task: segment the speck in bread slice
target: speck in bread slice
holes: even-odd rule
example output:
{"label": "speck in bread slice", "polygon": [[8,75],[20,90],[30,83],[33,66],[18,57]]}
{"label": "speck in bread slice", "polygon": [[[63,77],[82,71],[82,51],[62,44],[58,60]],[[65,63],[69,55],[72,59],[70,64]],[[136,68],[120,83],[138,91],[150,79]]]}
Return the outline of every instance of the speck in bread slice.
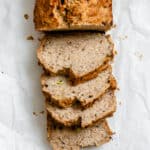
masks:
{"label": "speck in bread slice", "polygon": [[61,74],[66,75],[70,78],[74,80],[74,82],[78,82],[87,80],[91,79],[95,77],[103,70],[107,67],[108,67],[108,63],[113,59],[114,55],[114,45],[109,35],[104,35],[99,33],[81,32],[76,32],[78,33],[72,32],[74,33],[70,33],[50,34],[43,39],[40,47],[37,52],[37,56],[40,63],[44,68],[47,72],[59,75]]}
{"label": "speck in bread slice", "polygon": [[95,122],[108,116],[112,115],[116,110],[116,99],[114,94],[114,90],[109,89],[101,98],[100,98],[92,104],[93,105],[83,110],[80,106],[74,106],[67,108],[60,108],[55,105],[53,105],[48,102],[47,103],[47,110],[48,112],[54,120],[61,124],[62,124],[65,126],[73,126],[77,125],[82,127],[83,128],[84,128],[91,125]]}
{"label": "speck in bread slice", "polygon": [[112,5],[112,0],[54,0],[36,0],[36,2],[34,12],[34,17],[35,29],[39,31],[46,31],[67,30],[96,30],[105,31],[111,28],[112,24],[113,24]]}
{"label": "speck in bread slice", "polygon": [[[57,104],[58,106],[63,107],[69,107],[74,103],[77,101],[81,104],[82,107],[86,107],[93,103],[96,100],[105,93],[106,90],[112,86],[112,81],[116,81],[115,80],[112,75],[112,70],[110,65],[107,69],[100,73],[99,73],[97,77],[86,82],[75,85],[76,86],[71,85],[69,79],[63,76],[53,76],[43,75],[41,78],[42,90],[45,94],[49,96],[52,102]],[[114,89],[116,85],[114,83]]]}
{"label": "speck in bread slice", "polygon": [[49,116],[48,119],[47,124],[48,140],[52,146],[53,150],[80,150],[80,148],[82,148],[92,146],[99,146],[105,143],[109,142],[112,136],[112,132],[109,126],[108,125],[106,120],[101,121],[90,127],[82,129],[81,128],[73,129],[69,128],[54,124],[50,118]]}

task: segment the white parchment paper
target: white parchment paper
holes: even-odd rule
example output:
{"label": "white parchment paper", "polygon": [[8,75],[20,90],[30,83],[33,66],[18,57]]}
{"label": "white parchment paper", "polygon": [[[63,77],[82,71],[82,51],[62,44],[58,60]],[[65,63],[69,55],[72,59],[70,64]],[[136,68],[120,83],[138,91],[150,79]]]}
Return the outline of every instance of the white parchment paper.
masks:
{"label": "white parchment paper", "polygon": [[[0,150],[51,150],[46,140],[46,115],[39,112],[44,111],[44,98],[41,93],[40,81],[40,77],[42,70],[37,64],[36,53],[36,49],[38,45],[38,39],[41,35],[33,30],[34,28],[32,20],[33,16],[32,14],[34,6],[34,0],[0,0]],[[118,100],[118,108],[113,118],[109,119],[112,128],[116,133],[111,142],[99,148],[93,148],[93,150],[146,150],[150,149],[150,0],[113,0],[114,23],[118,26],[110,32],[112,34],[118,53],[115,59],[114,68],[114,73],[118,81],[120,90],[117,94]],[[31,35],[35,38],[33,41],[26,40],[26,38]],[[29,20],[24,20],[24,14],[29,14]],[[36,115],[32,115],[34,111]]]}

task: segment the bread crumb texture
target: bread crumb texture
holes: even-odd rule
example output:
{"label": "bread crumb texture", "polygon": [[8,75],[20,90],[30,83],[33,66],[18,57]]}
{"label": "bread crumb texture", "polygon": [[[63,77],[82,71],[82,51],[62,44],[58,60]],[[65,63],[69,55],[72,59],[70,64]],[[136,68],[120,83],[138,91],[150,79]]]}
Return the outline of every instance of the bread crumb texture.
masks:
{"label": "bread crumb texture", "polygon": [[116,108],[116,101],[113,90],[109,90],[109,91],[105,93],[102,97],[97,100],[89,107],[83,110],[80,106],[75,105],[71,107],[63,109],[51,104],[47,101],[47,110],[48,112],[54,120],[66,126],[69,126],[78,125],[84,128],[85,127],[92,125],[95,122],[106,117],[111,115],[115,112]]}
{"label": "bread crumb texture", "polygon": [[58,74],[65,74],[69,75],[69,77],[74,79],[76,80],[80,79],[81,80],[88,80],[93,78],[97,76],[99,72],[100,72],[109,65],[107,64],[113,59],[114,55],[114,45],[109,35],[104,35],[97,33],[86,32],[82,33],[76,32],[77,33],[55,34],[50,34],[44,38],[43,39],[39,49],[38,48],[37,55],[38,59],[41,64],[44,68],[46,70],[51,73]]}
{"label": "bread crumb texture", "polygon": [[98,122],[91,127],[86,128],[82,129],[79,128],[75,129],[63,127],[58,125],[54,125],[51,120],[48,119],[47,123],[48,125],[48,139],[50,142],[52,146],[53,150],[80,150],[80,148],[82,148],[90,146],[99,146],[110,141],[111,139],[112,134],[113,134],[106,121],[105,120]]}

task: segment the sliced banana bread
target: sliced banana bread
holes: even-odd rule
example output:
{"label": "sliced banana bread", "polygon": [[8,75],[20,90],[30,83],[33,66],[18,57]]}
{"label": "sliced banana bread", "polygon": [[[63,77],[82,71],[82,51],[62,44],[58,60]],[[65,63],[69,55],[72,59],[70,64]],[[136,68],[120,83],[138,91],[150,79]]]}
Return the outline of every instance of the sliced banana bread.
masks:
{"label": "sliced banana bread", "polygon": [[51,34],[47,36],[43,39],[40,47],[37,52],[37,56],[40,63],[44,68],[46,70],[50,73],[57,74],[65,74],[77,82],[81,81],[88,80],[97,76],[99,72],[100,72],[105,69],[108,65],[109,61],[113,59],[114,53],[114,45],[109,35],[106,36],[99,33],[93,33],[85,32],[81,33],[77,32],[78,33],[71,33],[55,34]]}
{"label": "sliced banana bread", "polygon": [[34,17],[35,29],[39,31],[43,31],[64,30],[92,30],[98,30],[105,31],[109,29],[112,25],[113,16],[112,15],[112,0],[54,0],[36,0],[36,2],[34,12]]}
{"label": "sliced banana bread", "polygon": [[107,69],[102,72],[95,78],[86,82],[78,84],[79,85],[72,86],[67,78],[63,76],[50,76],[44,75],[41,77],[42,91],[47,95],[50,97],[52,102],[55,103],[61,107],[67,107],[71,106],[75,101],[81,102],[79,103],[84,107],[86,107],[93,103],[94,101],[104,94],[106,90],[112,86],[115,88],[115,83],[113,86],[112,81],[116,81],[115,80],[112,75],[112,71],[110,65]]}
{"label": "sliced banana bread", "polygon": [[47,123],[48,135],[48,141],[51,143],[53,150],[80,150],[80,148],[82,148],[90,146],[99,146],[110,141],[112,134],[112,132],[107,123],[105,120],[101,121],[90,127],[82,129],[80,128],[73,129],[64,127],[54,124],[50,118],[49,116],[48,119]]}
{"label": "sliced banana bread", "polygon": [[83,110],[81,107],[77,106],[67,108],[63,108],[63,109],[51,104],[48,101],[47,104],[47,110],[49,114],[50,112],[51,117],[56,121],[66,126],[70,126],[79,125],[83,128],[91,125],[95,122],[108,116],[112,115],[116,110],[116,99],[114,95],[114,90],[108,90],[99,100],[95,101],[92,106],[88,108]]}

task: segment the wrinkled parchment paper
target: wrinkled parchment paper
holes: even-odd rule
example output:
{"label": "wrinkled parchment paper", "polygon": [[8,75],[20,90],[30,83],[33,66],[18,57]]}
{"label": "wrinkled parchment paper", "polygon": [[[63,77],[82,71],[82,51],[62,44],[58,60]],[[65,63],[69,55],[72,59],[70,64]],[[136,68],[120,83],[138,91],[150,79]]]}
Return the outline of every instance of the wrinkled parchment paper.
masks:
{"label": "wrinkled parchment paper", "polygon": [[[34,0],[0,0],[0,150],[50,150],[50,147],[46,139],[46,117],[45,112],[43,115],[44,105],[44,97],[42,96],[40,84],[40,77],[42,70],[37,64],[36,53],[36,49],[39,44],[38,37],[43,36],[39,33],[35,32],[32,20],[33,16],[32,14],[34,5]],[[110,31],[113,37],[118,53],[115,59],[114,68],[114,73],[118,81],[120,91],[117,92],[118,102],[118,108],[113,118],[109,119],[112,129],[117,133],[113,136],[113,140],[100,148],[94,148],[91,150],[146,150],[150,149],[150,0],[113,0],[114,21],[116,25],[114,29]],[[27,37],[32,35],[35,40],[27,40]],[[24,14],[28,14],[30,19],[26,20],[24,17]]]}

